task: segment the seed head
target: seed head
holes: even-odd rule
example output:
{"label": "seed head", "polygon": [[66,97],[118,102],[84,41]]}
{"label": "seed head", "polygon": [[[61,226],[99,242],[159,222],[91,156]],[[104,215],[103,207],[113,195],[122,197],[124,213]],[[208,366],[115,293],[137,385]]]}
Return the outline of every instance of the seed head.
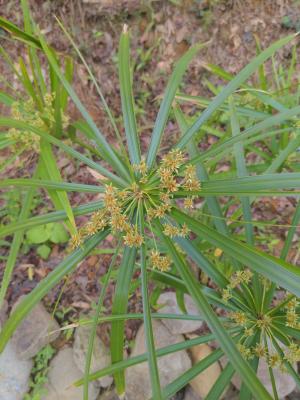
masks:
{"label": "seed head", "polygon": [[162,256],[158,251],[154,250],[153,250],[150,255],[150,259],[153,266],[153,268],[157,269],[163,272],[169,271],[171,263],[171,259],[167,256]]}

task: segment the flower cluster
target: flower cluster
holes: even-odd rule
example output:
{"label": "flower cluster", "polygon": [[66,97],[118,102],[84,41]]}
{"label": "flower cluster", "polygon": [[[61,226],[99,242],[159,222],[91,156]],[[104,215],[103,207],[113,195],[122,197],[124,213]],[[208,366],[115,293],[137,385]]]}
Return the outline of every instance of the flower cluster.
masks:
{"label": "flower cluster", "polygon": [[157,269],[163,272],[165,272],[169,270],[171,263],[171,259],[167,256],[163,256],[156,250],[152,250],[150,256],[151,263],[155,269]]}
{"label": "flower cluster", "polygon": [[239,311],[235,311],[230,313],[229,316],[234,322],[235,323],[240,326],[244,326],[244,328],[249,321],[249,320],[244,312]]}
{"label": "flower cluster", "polygon": [[[124,244],[130,247],[140,247],[145,239],[140,233],[136,223],[136,212],[140,204],[145,209],[150,230],[152,230],[151,224],[151,220],[166,218],[175,204],[174,194],[179,190],[190,191],[200,190],[201,185],[196,176],[196,169],[192,166],[187,166],[180,174],[180,170],[185,160],[184,154],[178,150],[172,150],[164,156],[156,172],[148,173],[146,162],[143,160],[138,164],[133,165],[133,170],[135,173],[135,180],[131,185],[124,189],[119,189],[110,184],[106,185],[103,197],[104,208],[92,214],[88,223],[80,229],[78,234],[71,239],[70,247],[73,249],[79,246],[88,237],[108,227],[113,234],[119,234],[123,238]],[[167,271],[170,267],[171,261],[169,257],[162,255],[156,250],[151,253],[150,260],[153,267],[162,271]],[[169,223],[164,223],[163,227],[165,235],[172,238],[177,236],[181,237],[185,237],[189,234],[189,230],[186,224],[179,226]],[[188,200],[193,204],[194,197],[184,195],[186,203]],[[131,223],[134,219],[135,223]]]}
{"label": "flower cluster", "polygon": [[287,303],[286,308],[287,309],[286,316],[286,326],[293,328],[300,328],[300,323],[298,319],[298,315],[296,311],[297,305],[298,307],[298,302],[297,298],[294,297]]}
{"label": "flower cluster", "polygon": [[[43,102],[43,109],[38,111],[36,110],[36,106],[32,98],[24,102],[14,102],[11,107],[11,115],[15,120],[24,122],[33,127],[46,131],[51,130],[55,123],[55,110],[53,106],[53,102],[55,98],[54,94],[47,93],[44,97]],[[11,128],[6,135],[15,143],[11,146],[15,151],[21,148],[25,150],[30,150],[36,152],[40,152],[40,137],[29,130],[19,130],[15,128]],[[61,117],[63,129],[67,127],[69,123],[69,117],[63,113],[62,113]]]}
{"label": "flower cluster", "polygon": [[165,235],[172,238],[177,236],[182,237],[188,236],[189,230],[186,224],[184,223],[181,228],[175,225],[169,224],[164,224],[164,231],[163,231]]}
{"label": "flower cluster", "polygon": [[[243,336],[241,337],[237,346],[240,352],[245,359],[251,359],[255,356],[260,358],[264,358],[271,368],[279,368],[284,372],[286,368],[285,363],[287,362],[293,364],[300,361],[300,346],[287,336],[290,344],[281,348],[279,352],[273,342],[274,338],[272,331],[273,325],[273,321],[276,322],[277,315],[282,315],[282,310],[287,308],[286,319],[286,325],[291,326],[291,320],[294,322],[296,315],[298,300],[289,296],[283,300],[278,310],[279,314],[275,311],[262,314],[240,311],[236,311],[228,313],[228,316],[235,325],[243,328]],[[254,346],[250,345],[248,338],[256,334],[260,339]],[[238,278],[236,274],[233,281],[235,286],[245,281],[245,277],[246,276]],[[299,323],[298,323],[292,327],[299,329]],[[250,279],[247,275],[246,279]]]}
{"label": "flower cluster", "polygon": [[[184,154],[180,150],[174,149],[163,157],[159,168],[158,169],[157,173],[159,181],[159,189],[158,202],[152,205],[152,206],[148,211],[148,219],[159,218],[163,218],[165,214],[171,211],[175,193],[181,190],[189,192],[201,191],[201,182],[198,180],[195,167],[191,165],[186,166],[183,172],[183,177],[179,172],[185,160]],[[195,195],[184,195],[183,204],[186,209],[192,209],[194,206]]]}
{"label": "flower cluster", "polygon": [[250,270],[246,269],[243,270],[240,270],[235,272],[230,278],[230,282],[222,292],[222,299],[227,302],[233,296],[232,291],[233,289],[237,287],[241,284],[243,283],[248,285],[250,281],[253,275],[253,274]]}
{"label": "flower cluster", "polygon": [[294,364],[300,362],[300,348],[298,344],[291,342],[289,346],[281,349],[282,354],[277,351],[270,340],[266,345],[260,342],[253,346],[247,346],[246,342],[242,343],[238,343],[237,346],[240,352],[245,359],[250,360],[255,356],[261,359],[265,359],[268,365],[272,368],[280,368],[284,373],[286,370],[285,363],[287,362],[293,365]]}
{"label": "flower cluster", "polygon": [[190,191],[196,191],[200,190],[201,186],[196,174],[196,167],[193,165],[188,165],[185,170],[185,173],[183,183],[182,185],[185,190]]}
{"label": "flower cluster", "polygon": [[125,212],[123,211],[126,204],[134,194],[136,189],[135,187],[131,187],[128,191],[119,191],[111,185],[106,185],[105,192],[103,198],[104,204],[104,208],[95,212],[92,214],[89,222],[79,230],[79,237],[72,238],[71,243],[71,248],[77,247],[83,243],[84,239],[101,231],[109,225],[113,234],[121,233],[125,244],[130,247],[140,247],[144,240],[142,236],[139,233],[136,225],[132,225],[129,221],[129,219]]}

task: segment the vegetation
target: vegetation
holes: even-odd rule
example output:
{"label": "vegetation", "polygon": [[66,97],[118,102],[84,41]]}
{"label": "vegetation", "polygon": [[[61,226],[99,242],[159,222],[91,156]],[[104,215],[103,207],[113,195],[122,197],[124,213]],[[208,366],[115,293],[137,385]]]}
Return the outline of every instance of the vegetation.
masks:
{"label": "vegetation", "polygon": [[49,344],[39,351],[34,360],[34,365],[32,369],[32,378],[30,382],[30,393],[25,395],[24,400],[41,400],[46,393],[47,395],[47,390],[43,387],[48,380],[47,375],[49,369],[48,364],[55,352],[55,351]]}
{"label": "vegetation", "polygon": [[[73,64],[71,59],[56,53],[30,18],[27,2],[23,0],[24,30],[0,17],[0,25],[9,39],[20,41],[28,50],[28,62],[21,57],[18,70],[3,48],[1,54],[22,84],[25,93],[8,93],[0,92],[0,101],[10,109],[10,116],[1,116],[1,148],[11,148],[12,159],[17,154],[35,153],[35,171],[31,177],[1,180],[0,187],[27,188],[19,216],[0,228],[1,237],[13,236],[0,293],[0,304],[4,299],[25,234],[32,244],[45,243],[32,240],[37,229],[49,232],[46,240],[64,242],[67,233],[59,229],[53,237],[54,224],[62,220],[71,237],[65,259],[24,298],[7,321],[0,334],[0,348],[1,352],[16,328],[38,301],[69,274],[111,234],[115,237],[115,251],[105,278],[94,314],[84,377],[75,384],[84,386],[84,399],[88,400],[88,381],[113,373],[116,387],[120,394],[125,391],[125,368],[147,360],[149,365],[153,399],[169,398],[186,385],[190,380],[225,354],[229,361],[206,399],[219,399],[236,370],[243,382],[240,399],[272,399],[256,375],[259,359],[267,359],[275,400],[277,396],[273,368],[282,368],[292,375],[299,387],[300,380],[293,363],[300,361],[300,322],[299,318],[300,276],[299,268],[286,261],[300,217],[299,202],[279,258],[259,249],[256,226],[272,225],[252,219],[252,208],[256,200],[266,196],[299,197],[300,173],[293,168],[292,156],[299,146],[299,122],[300,106],[289,95],[286,102],[269,91],[263,64],[279,49],[294,39],[295,35],[283,38],[258,54],[239,74],[233,77],[210,65],[213,71],[228,80],[228,84],[220,88],[209,87],[215,92],[212,100],[193,98],[177,91],[188,65],[204,45],[200,44],[190,48],[177,63],[170,78],[155,121],[149,147],[144,156],[135,114],[136,109],[132,86],[128,30],[125,26],[120,39],[118,59],[121,99],[126,143],[94,77],[79,50],[63,27],[96,88],[116,136],[116,145],[110,145],[72,88]],[[151,309],[149,282],[175,289],[179,300],[185,292],[191,295],[210,330],[210,334],[156,350],[154,344],[151,320],[158,316]],[[157,357],[217,339],[220,347],[165,388],[161,388],[157,363]],[[125,320],[142,316],[127,313],[128,298],[136,270],[141,288],[147,347],[147,353],[124,360],[123,352]],[[57,162],[57,151],[62,151],[96,171],[100,180],[96,186],[63,181]],[[91,359],[97,324],[103,320],[111,322],[111,366],[90,375]],[[181,136],[168,152],[161,152],[160,147],[167,121],[171,118],[176,120]],[[41,188],[45,190],[56,210],[45,214],[30,216],[33,201]],[[72,208],[68,192],[86,192],[100,194],[102,199]],[[111,279],[116,279],[112,316],[104,316],[102,311],[106,290]],[[198,104],[206,109],[193,117],[184,114],[182,104],[187,101]],[[192,262],[209,277],[209,285],[202,285],[190,270]],[[74,103],[82,116],[81,121],[71,121],[67,112],[68,98]],[[207,131],[218,138],[215,144],[202,151],[199,145],[205,143]],[[89,215],[89,223],[79,227],[75,226],[78,215]],[[252,87],[248,79],[258,70],[259,87]],[[283,300],[274,302],[278,288],[286,290]],[[227,173],[217,173],[221,161],[229,166]],[[278,85],[291,85],[291,74],[286,82],[281,74]],[[42,71],[42,58],[46,62],[49,75],[45,78]],[[236,206],[234,216],[228,217],[229,205]],[[267,158],[257,144],[268,149],[271,154]],[[167,313],[163,318],[183,318]],[[249,156],[253,151],[258,156],[249,161]],[[184,318],[191,319],[196,317],[185,314]]]}

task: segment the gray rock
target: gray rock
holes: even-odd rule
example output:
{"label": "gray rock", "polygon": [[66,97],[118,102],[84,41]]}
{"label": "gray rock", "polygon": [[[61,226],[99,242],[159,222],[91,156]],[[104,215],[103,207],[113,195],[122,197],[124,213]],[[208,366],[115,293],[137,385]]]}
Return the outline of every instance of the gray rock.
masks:
{"label": "gray rock", "polygon": [[[274,368],[273,371],[274,377],[275,379],[277,392],[280,399],[284,399],[288,395],[296,388],[296,384],[293,378],[287,373],[281,372],[279,368]],[[273,395],[272,385],[271,382],[267,363],[265,359],[260,359],[257,373],[258,377],[269,393]],[[232,380],[233,385],[240,390],[241,385],[241,381],[238,375],[235,375]]]}
{"label": "gray rock", "polygon": [[[203,323],[202,321],[179,320],[167,319],[162,319],[163,324],[174,334],[183,334],[187,333],[192,332],[202,327]],[[168,292],[161,294],[158,300],[158,305],[163,305],[158,312],[163,313],[182,314],[182,312],[177,304],[176,295],[174,292]],[[186,309],[189,314],[194,315],[199,315],[199,312],[192,299],[189,295],[185,294],[184,297]]]}
{"label": "gray rock", "polygon": [[109,390],[100,394],[97,400],[121,400],[115,391],[116,390]]}
{"label": "gray rock", "polygon": [[289,396],[285,398],[288,400],[299,400],[300,398],[300,392],[297,390],[294,391],[288,395]]}
{"label": "gray rock", "polygon": [[[287,373],[282,372],[279,368],[273,368],[273,372],[276,384],[276,387],[279,399],[283,399],[295,390],[296,384],[293,378]],[[257,375],[260,380],[270,394],[273,395],[272,386],[269,373],[268,365],[265,359],[261,358],[258,366]],[[235,374],[232,379],[232,384],[239,390],[241,387],[241,380],[239,375]],[[224,367],[227,363],[227,358],[223,356],[220,360],[222,366]],[[285,347],[282,343],[280,347],[284,350]],[[271,346],[269,339],[268,341],[269,348]],[[297,367],[295,364],[294,366],[296,369]],[[300,400],[300,394],[299,397]]]}
{"label": "gray rock", "polygon": [[17,353],[15,347],[11,341],[9,341],[4,350],[0,355],[0,400],[22,400],[25,394],[29,388],[29,379],[33,363],[31,360],[20,360]]}
{"label": "gray rock", "polygon": [[[145,362],[134,366],[126,370],[126,394],[128,400],[148,400],[151,396],[151,386],[148,368],[148,364]],[[178,352],[170,354],[166,356],[158,358],[158,364],[160,381],[161,387],[164,387],[182,374],[191,367],[191,361],[186,351],[183,350]],[[172,335],[170,332],[161,322],[155,320],[152,321],[155,340],[156,349],[183,341],[184,337],[181,335]],[[144,325],[142,325],[137,334],[132,356],[136,356],[146,352]]]}
{"label": "gray rock", "polygon": [[[195,377],[190,383],[190,384],[194,391],[198,396],[201,399],[206,397],[216,381],[220,375],[221,371],[221,368],[218,362],[215,362]],[[192,347],[190,350],[193,365],[196,364],[210,355],[213,351],[211,347],[204,343]]]}
{"label": "gray rock", "polygon": [[188,386],[185,391],[184,398],[184,400],[202,400],[202,398],[193,390],[191,386]]}
{"label": "gray rock", "polygon": [[[71,348],[64,348],[54,357],[50,363],[48,378],[49,382],[46,386],[48,393],[41,400],[82,400],[83,396],[83,387],[77,387],[73,386],[74,382],[82,377],[82,372],[77,367],[73,358],[73,352]],[[89,400],[96,400],[99,393],[99,388],[95,383],[91,382],[89,385]]]}
{"label": "gray rock", "polygon": [[[15,346],[20,359],[29,359],[33,357],[46,345],[56,339],[59,335],[59,325],[46,310],[42,304],[43,303],[38,303],[18,327],[13,335],[12,340]],[[12,312],[14,310],[24,297],[23,295],[14,306]],[[50,333],[54,331],[57,332]]]}
{"label": "gray rock", "polygon": [[[73,355],[75,363],[80,370],[84,372],[89,339],[90,333],[90,326],[81,326],[76,329],[75,338],[73,348]],[[92,359],[90,371],[93,372],[104,368],[111,364],[110,354],[109,350],[98,336],[96,336],[94,342],[94,346]],[[106,376],[98,380],[101,387],[107,387],[111,385],[113,381],[113,378],[109,376]]]}

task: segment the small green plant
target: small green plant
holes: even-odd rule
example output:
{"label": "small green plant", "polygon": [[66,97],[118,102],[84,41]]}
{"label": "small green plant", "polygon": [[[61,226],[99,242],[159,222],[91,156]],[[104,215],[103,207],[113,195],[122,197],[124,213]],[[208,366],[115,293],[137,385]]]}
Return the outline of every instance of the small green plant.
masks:
{"label": "small green plant", "polygon": [[26,232],[26,237],[24,245],[29,247],[33,245],[38,245],[36,251],[43,259],[47,259],[51,251],[51,243],[58,244],[64,244],[69,240],[69,236],[62,224],[58,223],[50,223],[32,228]]}
{"label": "small green plant", "polygon": [[56,351],[50,346],[52,345],[47,345],[42,349],[38,352],[34,359],[34,365],[31,372],[30,390],[28,394],[25,395],[24,400],[42,400],[47,393],[47,391],[44,386],[47,381],[47,376],[49,368],[49,362],[53,357]]}
{"label": "small green plant", "polygon": [[[0,352],[4,348],[16,328],[38,301],[75,269],[85,257],[96,251],[109,233],[114,236],[115,251],[105,277],[94,313],[83,379],[75,383],[84,387],[84,400],[88,400],[88,382],[112,373],[118,393],[122,394],[126,391],[125,368],[147,360],[149,366],[153,400],[169,399],[196,376],[226,354],[228,362],[206,399],[218,400],[236,372],[243,381],[240,394],[241,399],[278,399],[273,368],[284,368],[300,386],[300,379],[292,363],[299,361],[299,319],[300,269],[287,261],[293,238],[300,219],[300,207],[298,203],[279,257],[274,257],[259,247],[255,227],[270,224],[253,218],[252,211],[257,199],[268,196],[293,196],[299,199],[300,173],[292,171],[284,160],[297,149],[300,106],[296,104],[284,106],[269,93],[259,97],[259,104],[264,103],[264,112],[238,104],[238,97],[250,78],[275,52],[295,38],[291,35],[276,42],[259,54],[210,99],[206,101],[204,111],[190,121],[181,109],[180,102],[184,97],[177,93],[188,65],[204,45],[200,44],[190,48],[176,64],[161,102],[147,151],[142,155],[132,84],[128,29],[125,25],[120,39],[118,61],[122,112],[126,144],[98,84],[78,48],[60,23],[62,29],[70,40],[95,86],[116,135],[116,146],[110,145],[78,97],[52,49],[38,30],[29,29],[26,23],[24,31],[0,17],[0,27],[15,39],[20,40],[36,52],[42,53],[51,69],[51,76],[62,92],[67,94],[81,113],[83,119],[70,124],[85,137],[88,156],[76,149],[76,134],[69,135],[68,142],[60,133],[22,117],[0,117],[0,126],[4,127],[2,142],[9,146],[13,145],[9,130],[29,132],[31,139],[40,143],[39,157],[53,173],[40,173],[30,178],[2,180],[1,185],[45,189],[58,210],[32,217],[21,212],[18,220],[0,228],[0,236],[4,237],[59,221],[65,221],[71,235],[68,255],[15,309],[0,333]],[[184,310],[183,293],[190,293],[211,333],[156,350],[154,343],[151,319],[159,317],[151,306],[157,295],[150,296],[149,283],[158,282],[157,288],[175,288],[180,306]],[[214,340],[218,341],[218,348],[164,388],[161,388],[157,357]],[[99,182],[93,185],[64,182],[58,173],[54,151],[56,147],[98,172]],[[90,375],[90,367],[97,324],[104,320],[111,322],[111,366]],[[125,321],[142,318],[145,325],[147,353],[124,360]],[[274,153],[266,165],[247,158],[248,146],[267,137],[274,137]],[[220,116],[225,112],[229,118],[227,131],[217,131],[217,141],[208,148],[205,138],[215,114]],[[171,118],[177,122],[179,136],[168,151],[160,152],[160,146],[167,122]],[[69,191],[101,194],[101,200],[71,208],[68,198]],[[141,287],[143,314],[127,313],[128,298],[138,283]],[[273,389],[271,395],[256,376],[260,358],[267,359]],[[103,302],[111,278],[116,281],[111,317],[103,314]],[[191,259],[205,275],[201,285],[190,268]],[[13,268],[9,263],[1,289],[4,294]],[[75,218],[79,215],[89,216],[87,224],[77,227]],[[275,304],[277,289],[286,291],[285,299]],[[221,161],[227,163],[229,171],[225,174],[217,172]],[[183,318],[173,314],[164,314],[164,318]],[[27,3],[23,0],[23,9],[28,19]],[[206,149],[200,147],[202,139]],[[247,124],[242,120],[247,114]],[[193,318],[188,313],[184,318]],[[50,124],[56,125],[56,118]]]}
{"label": "small green plant", "polygon": [[[56,310],[54,314],[56,319],[62,327],[67,326],[72,323],[75,322],[75,318],[73,314],[74,314],[75,310],[73,307],[58,307],[60,308]],[[66,340],[70,340],[73,334],[73,328],[70,328],[63,330]]]}

